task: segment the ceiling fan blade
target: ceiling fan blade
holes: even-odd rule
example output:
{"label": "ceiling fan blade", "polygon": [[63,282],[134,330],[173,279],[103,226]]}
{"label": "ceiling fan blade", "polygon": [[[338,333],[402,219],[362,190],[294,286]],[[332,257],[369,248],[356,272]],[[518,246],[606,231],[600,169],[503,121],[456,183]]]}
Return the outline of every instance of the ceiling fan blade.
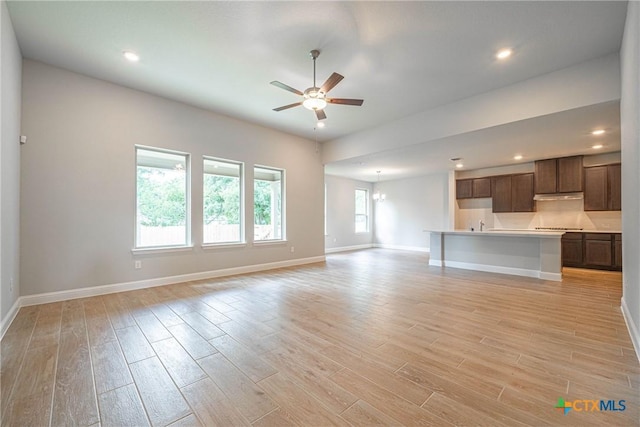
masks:
{"label": "ceiling fan blade", "polygon": [[320,109],[316,110],[315,109],[316,116],[319,121],[322,120],[326,119],[327,117],[324,111]]}
{"label": "ceiling fan blade", "polygon": [[360,106],[363,104],[364,100],[360,99],[353,99],[333,98],[325,98],[325,99],[328,103],[337,104],[347,105]]}
{"label": "ceiling fan blade", "polygon": [[273,81],[269,83],[280,88],[302,96],[303,92],[300,91],[285,84],[278,81]]}
{"label": "ceiling fan blade", "polygon": [[273,109],[273,111],[280,111],[284,110],[298,106],[302,105],[302,101],[299,102],[291,104],[276,108]]}
{"label": "ceiling fan blade", "polygon": [[326,94],[327,93],[334,87],[344,78],[343,76],[339,74],[334,72],[325,82],[322,86],[320,90]]}

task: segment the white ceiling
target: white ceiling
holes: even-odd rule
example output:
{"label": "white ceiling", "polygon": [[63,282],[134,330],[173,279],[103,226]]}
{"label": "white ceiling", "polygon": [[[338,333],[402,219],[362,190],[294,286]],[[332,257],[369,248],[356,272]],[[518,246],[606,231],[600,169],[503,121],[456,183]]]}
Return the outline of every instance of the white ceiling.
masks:
{"label": "white ceiling", "polygon": [[[166,97],[311,139],[332,140],[410,115],[618,51],[621,44],[627,2],[310,2],[164,2],[148,1],[63,2],[9,1],[8,6],[23,56],[95,77]],[[322,50],[316,66],[320,83],[335,71],[346,77],[331,93],[333,97],[365,99],[363,107],[328,105],[326,128],[314,133],[315,115],[301,107],[275,113],[272,108],[298,101],[297,96],[268,84],[275,79],[301,90],[312,85],[312,62],[308,53],[312,49]],[[357,177],[359,162],[374,162],[381,169],[401,168],[414,171],[418,163],[406,160],[420,155],[435,170],[443,169],[442,156],[437,155],[440,144],[459,144],[460,157],[472,156],[476,148],[465,134],[429,146],[432,151],[404,149],[328,166],[333,173]],[[514,128],[487,129],[475,136],[507,139],[514,132],[530,131],[533,138],[543,125],[545,132],[568,132],[567,126],[589,117],[588,110],[568,122],[540,117],[540,122],[514,123]],[[515,49],[514,57],[502,63],[493,58],[496,50],[507,45]],[[120,53],[128,48],[140,54],[140,63],[128,63]],[[583,150],[583,140],[563,147],[570,151]],[[602,111],[610,115],[617,106],[610,106]],[[553,145],[545,152],[556,156]]]}
{"label": "white ceiling", "polygon": [[[403,148],[348,159],[331,163],[325,167],[326,173],[364,181],[372,181],[377,179],[376,172],[381,170],[380,181],[424,175],[426,170],[430,173],[439,173],[454,169],[456,163],[450,159],[460,157],[464,168],[459,170],[468,170],[471,163],[473,169],[477,169],[531,162],[540,159],[581,154],[595,154],[620,151],[620,121],[619,102],[609,102],[562,112],[461,134]],[[595,138],[584,130],[592,128],[595,122],[608,131],[606,135]],[[593,150],[594,141],[605,146],[600,150]],[[518,154],[524,157],[518,161],[513,158]]]}

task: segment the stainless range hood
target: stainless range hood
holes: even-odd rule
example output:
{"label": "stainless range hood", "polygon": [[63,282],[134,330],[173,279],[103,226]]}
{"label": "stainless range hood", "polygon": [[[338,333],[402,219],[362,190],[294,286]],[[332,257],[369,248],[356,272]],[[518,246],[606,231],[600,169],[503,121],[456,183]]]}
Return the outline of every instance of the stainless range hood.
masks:
{"label": "stainless range hood", "polygon": [[584,198],[583,193],[581,192],[576,192],[574,193],[566,193],[544,194],[537,194],[534,196],[534,200],[539,201],[550,201],[573,200],[580,200]]}

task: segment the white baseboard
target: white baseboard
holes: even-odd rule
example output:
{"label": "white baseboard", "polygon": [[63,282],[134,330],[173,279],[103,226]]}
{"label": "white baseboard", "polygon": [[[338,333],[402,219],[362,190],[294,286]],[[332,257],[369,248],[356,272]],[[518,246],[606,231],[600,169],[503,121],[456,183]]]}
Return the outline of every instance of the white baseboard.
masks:
{"label": "white baseboard", "polygon": [[425,253],[430,253],[430,248],[425,247],[413,246],[394,245],[386,244],[374,244],[373,246],[376,248],[381,248],[399,250],[411,251]]}
{"label": "white baseboard", "polygon": [[0,340],[14,319],[20,307],[49,303],[102,295],[178,283],[242,274],[264,271],[281,268],[322,262],[326,260],[325,256],[312,257],[267,263],[201,272],[129,282],[53,292],[18,297],[16,302],[2,322]]}
{"label": "white baseboard", "polygon": [[633,321],[633,318],[630,313],[624,297],[621,300],[621,310],[629,332],[637,357],[640,363],[640,332]]}
{"label": "white baseboard", "polygon": [[21,297],[19,297],[14,303],[5,317],[0,323],[0,341],[3,337],[11,324],[15,318],[21,306]]}
{"label": "white baseboard", "polygon": [[554,281],[562,281],[562,273],[552,273],[542,272],[535,270],[517,268],[480,264],[469,263],[453,261],[444,261],[444,262],[436,260],[434,261],[430,260],[429,264],[435,266],[441,266],[471,270],[513,275],[537,278]]}
{"label": "white baseboard", "polygon": [[364,244],[360,245],[357,245],[340,247],[330,248],[326,248],[325,251],[326,254],[331,253],[343,252],[350,251],[366,249],[369,249],[373,247],[373,244]]}
{"label": "white baseboard", "polygon": [[544,280],[555,281],[562,281],[562,273],[557,273],[539,272],[539,278]]}

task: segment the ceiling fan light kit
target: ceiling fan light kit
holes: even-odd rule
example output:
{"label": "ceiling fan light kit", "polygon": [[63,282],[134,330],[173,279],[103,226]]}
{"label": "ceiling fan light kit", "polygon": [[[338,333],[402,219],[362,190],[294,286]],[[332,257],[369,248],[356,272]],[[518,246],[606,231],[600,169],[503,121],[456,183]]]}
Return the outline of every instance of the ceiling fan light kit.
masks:
{"label": "ceiling fan light kit", "polygon": [[328,103],[347,105],[361,106],[364,103],[362,99],[327,98],[326,94],[341,81],[344,77],[339,74],[334,72],[325,82],[321,87],[317,87],[316,82],[316,61],[321,51],[313,49],[310,53],[313,60],[313,86],[302,92],[278,81],[272,81],[271,84],[275,86],[303,97],[303,101],[272,109],[275,111],[280,111],[301,105],[310,110],[314,111],[318,120],[323,120],[327,117],[324,110]]}

